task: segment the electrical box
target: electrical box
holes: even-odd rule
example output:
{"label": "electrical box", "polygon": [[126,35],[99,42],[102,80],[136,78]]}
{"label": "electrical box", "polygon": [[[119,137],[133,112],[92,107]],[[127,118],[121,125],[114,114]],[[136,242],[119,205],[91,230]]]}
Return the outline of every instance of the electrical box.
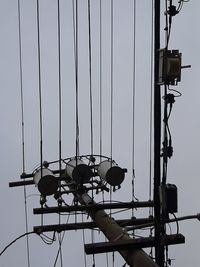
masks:
{"label": "electrical box", "polygon": [[178,196],[177,189],[176,185],[172,184],[165,184],[167,185],[162,185],[160,189],[160,194],[162,210],[163,210],[164,214],[175,213],[178,211]]}
{"label": "electrical box", "polygon": [[161,84],[173,85],[177,85],[177,83],[181,81],[181,60],[182,54],[178,52],[180,51],[178,50],[171,50],[161,49],[159,52],[159,71],[158,84],[163,85]]}

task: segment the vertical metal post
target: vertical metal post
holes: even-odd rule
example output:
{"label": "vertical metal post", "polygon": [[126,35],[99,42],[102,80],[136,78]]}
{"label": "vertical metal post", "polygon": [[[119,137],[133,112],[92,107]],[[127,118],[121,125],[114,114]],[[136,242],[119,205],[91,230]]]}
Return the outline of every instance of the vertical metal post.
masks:
{"label": "vertical metal post", "polygon": [[164,252],[164,247],[162,244],[162,237],[163,229],[161,209],[159,193],[159,190],[161,182],[160,152],[161,146],[161,98],[160,85],[158,85],[159,63],[160,36],[160,0],[154,0],[154,198],[155,230],[155,254],[156,262],[160,267],[164,267],[164,259],[165,261]]}

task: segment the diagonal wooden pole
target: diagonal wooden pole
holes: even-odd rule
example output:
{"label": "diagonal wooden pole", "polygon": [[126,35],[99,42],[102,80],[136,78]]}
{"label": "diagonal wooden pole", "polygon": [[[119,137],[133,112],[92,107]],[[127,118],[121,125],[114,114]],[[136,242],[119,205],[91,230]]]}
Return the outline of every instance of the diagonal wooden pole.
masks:
{"label": "diagonal wooden pole", "polygon": [[[96,224],[98,228],[99,228],[109,241],[124,240],[131,239],[131,237],[115,222],[113,218],[112,218],[103,210],[100,210],[96,211],[91,211],[88,213],[89,215],[93,220]],[[136,250],[129,250],[119,251],[119,252],[126,262],[130,267],[158,267],[158,266],[142,249],[138,249]],[[95,204],[95,203],[90,196],[86,193],[81,194],[76,192],[75,196],[78,201],[83,205]]]}

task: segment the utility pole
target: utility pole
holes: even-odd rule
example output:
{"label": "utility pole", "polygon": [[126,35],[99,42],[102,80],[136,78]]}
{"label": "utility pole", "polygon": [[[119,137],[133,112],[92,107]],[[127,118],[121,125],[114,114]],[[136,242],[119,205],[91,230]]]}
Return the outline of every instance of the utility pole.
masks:
{"label": "utility pole", "polygon": [[[91,211],[88,213],[89,215],[93,220],[96,224],[98,228],[99,228],[109,241],[126,240],[130,240],[131,238],[114,220],[114,219],[109,216],[104,210],[100,210],[96,211]],[[127,250],[119,251],[119,252],[126,262],[130,267],[158,267],[158,265],[141,249],[137,249],[135,250]],[[82,205],[95,204],[95,203],[87,193],[82,193],[84,194],[74,194],[77,199]]]}
{"label": "utility pole", "polygon": [[162,238],[163,226],[161,210],[159,191],[160,190],[161,180],[160,156],[161,152],[161,98],[160,85],[158,84],[159,68],[159,61],[160,39],[160,0],[154,0],[154,204],[155,226],[155,255],[156,261],[159,267],[164,267],[164,247],[162,244]]}
{"label": "utility pole", "polygon": [[[114,203],[98,204],[88,195],[89,190],[98,192],[109,191],[107,184],[111,186],[111,190],[115,191],[124,180],[124,175],[127,170],[119,167],[113,159],[100,155],[85,155],[73,158],[62,160],[66,165],[64,169],[54,170],[50,170],[49,165],[52,164],[45,161],[31,174],[22,174],[21,177],[24,180],[10,183],[10,187],[29,185],[36,184],[41,195],[41,209],[34,209],[34,214],[57,213],[78,211],[87,213],[93,221],[92,223],[84,223],[60,225],[43,225],[34,227],[34,232],[40,234],[44,231],[56,231],[82,229],[90,229],[97,227],[104,234],[108,241],[95,244],[85,244],[85,250],[86,254],[91,254],[118,251],[130,267],[165,267],[165,246],[176,244],[180,244],[185,242],[184,236],[178,233],[174,235],[166,235],[164,227],[165,223],[174,221],[166,217],[167,214],[176,212],[176,204],[171,205],[172,200],[171,195],[176,201],[177,195],[172,186],[164,193],[160,191],[168,187],[162,188],[164,179],[161,180],[161,84],[169,84],[176,85],[180,80],[180,69],[188,66],[181,66],[181,54],[178,50],[166,51],[166,49],[160,50],[160,0],[154,0],[154,105],[154,184],[153,201]],[[155,237],[131,238],[128,234],[123,221],[123,228],[113,218],[104,211],[104,209],[139,208],[145,207],[154,207],[154,218],[138,219],[141,228],[149,226],[155,226]],[[51,207],[45,208],[46,196],[54,195],[54,197],[57,201],[57,207]],[[70,206],[63,200],[62,195],[72,193],[74,197],[74,204]],[[155,262],[151,257],[147,255],[143,249],[147,247],[155,247]],[[170,16],[174,16],[174,6],[171,5]],[[159,69],[160,59],[164,68]],[[26,181],[25,178],[34,178]],[[200,218],[199,214],[194,218]],[[132,217],[130,221],[137,219]],[[165,116],[167,117],[167,110]]]}

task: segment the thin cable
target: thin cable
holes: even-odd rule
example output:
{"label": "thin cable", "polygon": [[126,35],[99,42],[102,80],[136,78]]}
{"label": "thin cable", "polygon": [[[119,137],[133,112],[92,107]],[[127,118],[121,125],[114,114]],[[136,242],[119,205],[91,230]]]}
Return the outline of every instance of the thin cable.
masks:
{"label": "thin cable", "polygon": [[168,0],[165,0],[165,25],[166,23],[165,28],[166,35],[165,33],[166,50],[168,48],[169,38],[169,29],[168,14]]}
{"label": "thin cable", "polygon": [[[57,28],[58,38],[58,92],[59,104],[58,102],[59,112],[59,172],[60,178],[61,180],[62,161],[62,96],[61,73],[61,30],[60,21],[61,23],[60,14],[60,0],[58,0],[57,3],[57,24],[58,30]],[[62,246],[61,248],[62,243],[59,241],[61,241],[60,234],[58,234],[59,249],[60,253],[60,257],[61,267],[62,265]],[[60,224],[61,216],[59,212],[59,226]],[[61,192],[61,188],[59,185],[59,192]]]}
{"label": "thin cable", "polygon": [[39,4],[39,0],[36,1],[37,5],[36,4],[37,12],[37,39],[38,57],[38,81],[39,99],[39,110],[40,128],[40,158],[41,172],[41,176],[43,176],[42,174],[43,170],[42,165],[43,167],[43,132],[42,115],[42,94],[41,77],[41,55],[40,38],[40,15]]}
{"label": "thin cable", "polygon": [[115,266],[115,254],[116,253],[112,252],[112,259],[113,267]]}
{"label": "thin cable", "polygon": [[61,267],[63,267],[63,263],[62,254],[62,244],[61,233],[58,233],[59,250],[60,258]]}
{"label": "thin cable", "polygon": [[[100,26],[99,30],[100,36],[99,35],[100,41],[100,104],[99,102],[100,106],[100,163],[102,160],[102,147],[103,143],[102,132],[103,119],[102,108],[102,0],[100,0],[100,6],[99,10],[100,10],[99,16],[100,20]],[[106,266],[108,267],[109,265],[108,253],[106,253]],[[104,192],[102,189],[102,194],[103,204],[105,201]],[[105,243],[107,240],[105,236],[105,238]]]}
{"label": "thin cable", "polygon": [[55,237],[55,233],[54,231],[52,239],[51,237],[49,237],[43,233],[37,235],[39,235],[39,236],[45,244],[50,245],[52,245],[55,240],[56,240]]}
{"label": "thin cable", "polygon": [[[135,191],[135,100],[136,82],[136,0],[134,0],[133,5],[133,64],[132,89],[132,111],[132,152],[132,201],[134,201]],[[134,209],[132,209],[132,218],[134,215]]]}
{"label": "thin cable", "polygon": [[[91,38],[91,9],[90,0],[88,0],[88,35],[89,53],[89,86],[90,104],[90,129],[91,147],[91,155],[93,155],[93,118],[93,105],[92,88],[92,55]],[[91,238],[93,244],[94,242],[94,232],[91,228]],[[93,253],[93,266],[95,266],[95,256]],[[92,199],[94,198],[93,189],[92,191]],[[93,176],[92,179],[93,181]]]}
{"label": "thin cable", "polygon": [[[20,86],[21,106],[21,128],[22,148],[22,165],[23,173],[25,173],[25,132],[24,113],[24,103],[23,84],[23,79],[22,60],[22,45],[21,26],[21,9],[20,0],[18,0],[18,29],[19,49],[19,60],[20,80]],[[26,186],[24,186],[24,201],[25,221],[25,227],[27,233],[28,231],[28,220],[27,203],[27,199]],[[27,234],[26,238],[27,256],[27,261],[28,267],[30,267],[30,258],[29,239]]]}
{"label": "thin cable", "polygon": [[100,19],[100,28],[99,30],[100,34],[99,39],[100,37],[100,104],[99,102],[100,108],[100,114],[99,112],[100,116],[100,156],[102,156],[102,147],[103,143],[102,136],[102,124],[103,120],[102,115],[102,0],[100,0],[100,9],[99,7],[100,13],[99,15]]}
{"label": "thin cable", "polygon": [[[83,243],[85,246],[85,231],[83,228],[82,233]],[[84,252],[84,261],[85,267],[87,267],[87,262],[86,255]],[[83,222],[83,213],[82,215],[82,224]]]}
{"label": "thin cable", "polygon": [[76,7],[75,14],[76,12],[75,19],[76,20],[75,27],[75,75],[76,93],[75,101],[76,111],[76,162],[79,155],[79,114],[78,101],[79,91],[78,74],[78,0],[76,0]]}
{"label": "thin cable", "polygon": [[[113,75],[114,51],[114,42],[113,44],[114,38],[114,30],[113,23],[114,25],[113,12],[113,0],[111,0],[111,48],[110,46],[111,52],[110,50],[111,58],[110,57],[111,64],[110,68],[111,76],[111,82],[110,87],[111,85],[110,96],[110,121],[111,125],[110,138],[110,149],[111,167],[112,167],[113,149],[113,77],[114,79]],[[112,202],[112,186],[110,186],[110,202]],[[111,215],[111,211],[110,209],[110,213]]]}
{"label": "thin cable", "polygon": [[110,58],[111,62],[111,85],[110,98],[110,119],[111,123],[110,142],[110,152],[111,156],[110,157],[112,163],[113,145],[113,77],[114,79],[113,75],[114,51],[114,46],[113,39],[114,41],[113,34],[114,36],[113,19],[113,0],[111,0],[111,60]]}
{"label": "thin cable", "polygon": [[[72,19],[73,35],[73,40],[74,56],[74,63],[76,60],[76,28],[75,23],[76,25],[75,19],[76,21],[75,16],[75,9],[74,0],[72,0]],[[76,72],[76,63],[75,65],[75,74]]]}
{"label": "thin cable", "polygon": [[[150,144],[149,156],[150,160],[149,165],[149,200],[151,200],[152,196],[152,149],[153,131],[153,84],[154,66],[153,60],[154,56],[154,1],[152,0],[152,9],[151,16],[152,14],[151,25],[151,59],[150,57],[151,65],[151,77],[150,84],[151,82],[150,97],[150,119],[149,138],[149,146]],[[149,208],[149,216],[151,216],[153,212],[153,208]]]}
{"label": "thin cable", "polygon": [[91,9],[90,0],[88,0],[88,35],[89,53],[89,83],[90,101],[90,126],[91,144],[91,155],[93,155],[93,105],[92,88],[92,55],[91,38]]}
{"label": "thin cable", "polygon": [[61,35],[60,18],[60,0],[58,0],[57,3],[57,24],[58,30],[57,28],[58,38],[58,92],[59,103],[58,104],[59,108],[58,112],[59,110],[59,163],[60,179],[61,177],[61,173],[62,165],[61,167],[62,161],[62,95],[61,74]]}
{"label": "thin cable", "polygon": [[[162,178],[162,182],[164,186],[166,183],[167,178],[167,174],[168,156],[168,152],[167,154],[168,146],[168,130],[169,132],[168,125],[168,115],[167,111],[168,105],[166,98],[167,94],[167,85],[164,85],[164,117],[163,122],[164,120],[163,131],[163,165]],[[171,140],[171,137],[170,138]]]}
{"label": "thin cable", "polygon": [[[55,267],[60,253],[60,250],[59,247],[56,255],[55,261],[53,266]],[[66,232],[64,232],[61,239],[60,244],[61,245],[62,245],[65,235]],[[71,214],[69,213],[67,218],[66,223],[67,224],[69,220]]]}
{"label": "thin cable", "polygon": [[0,255],[1,257],[3,253],[12,245],[17,241],[25,236],[35,233],[33,231],[31,232],[25,233],[18,237],[7,245],[0,253]]}

